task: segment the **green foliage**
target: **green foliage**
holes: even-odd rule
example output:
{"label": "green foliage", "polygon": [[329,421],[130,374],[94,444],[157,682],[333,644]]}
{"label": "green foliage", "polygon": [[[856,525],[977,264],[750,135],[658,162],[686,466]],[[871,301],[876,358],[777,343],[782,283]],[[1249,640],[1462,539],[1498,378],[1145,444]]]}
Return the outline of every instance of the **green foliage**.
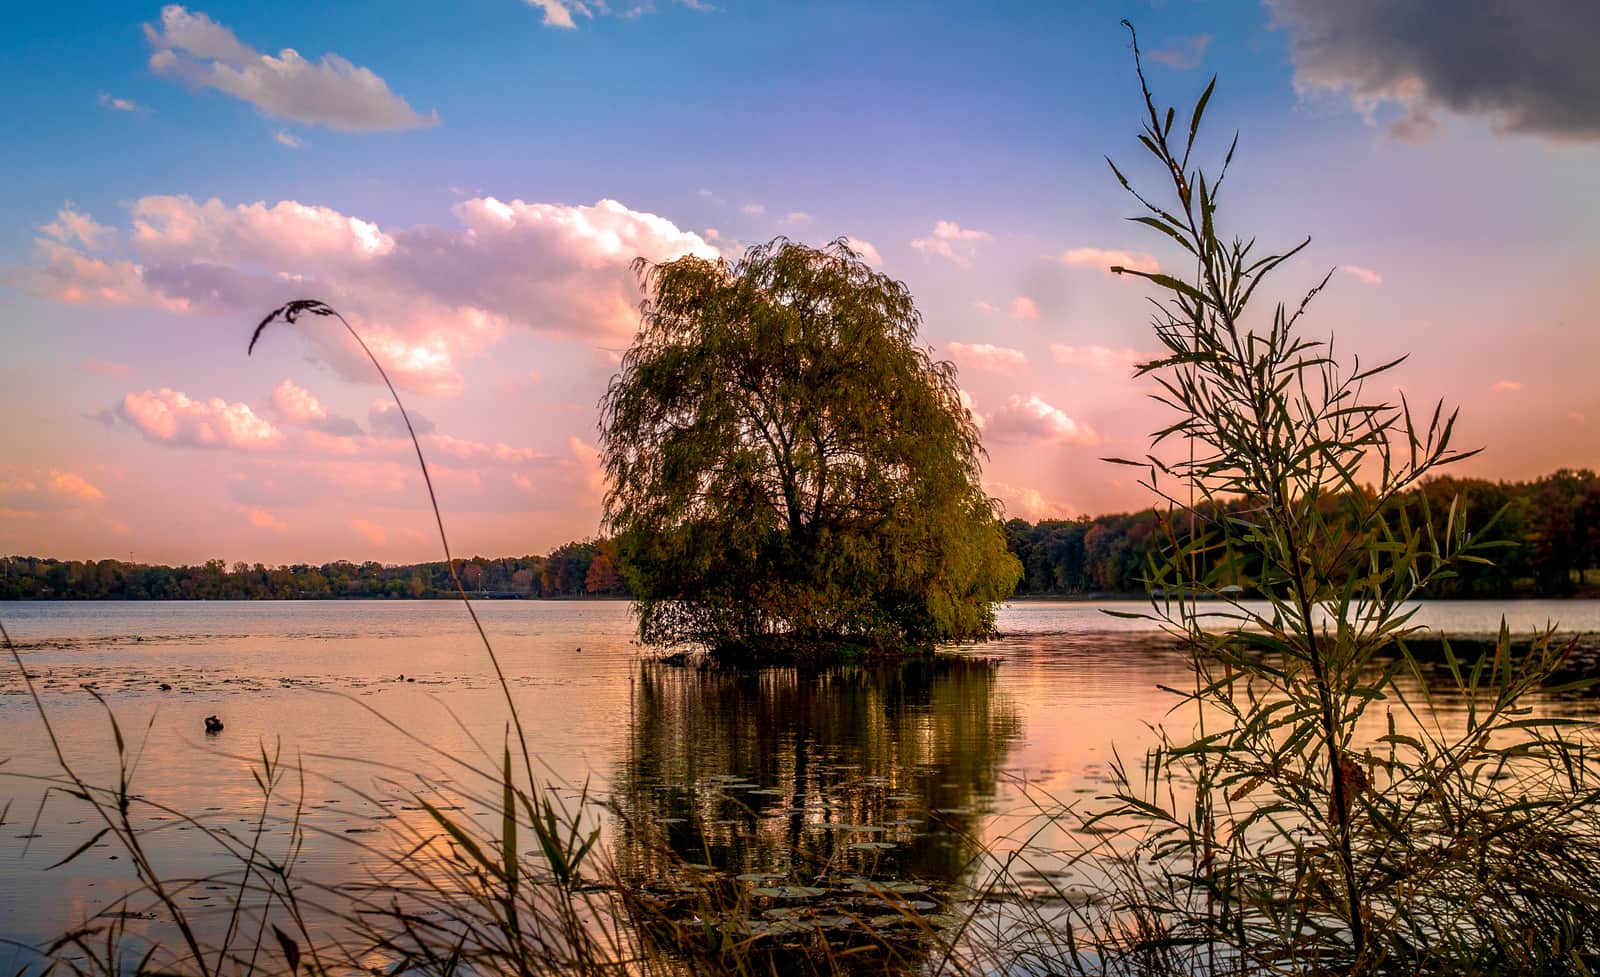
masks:
{"label": "green foliage", "polygon": [[[1140,369],[1156,378],[1177,419],[1155,435],[1147,485],[1173,503],[1163,551],[1146,572],[1159,593],[1151,613],[1193,656],[1192,733],[1164,734],[1139,779],[1120,768],[1116,799],[1089,820],[1135,841],[1118,896],[1078,934],[1114,970],[1180,973],[1588,973],[1600,946],[1600,782],[1586,726],[1533,712],[1527,701],[1563,664],[1570,649],[1545,631],[1517,651],[1506,632],[1474,661],[1461,661],[1444,641],[1445,676],[1412,654],[1414,599],[1429,585],[1483,560],[1455,501],[1410,491],[1439,467],[1466,456],[1450,446],[1455,415],[1437,407],[1419,424],[1406,404],[1371,400],[1364,385],[1394,365],[1343,368],[1328,343],[1305,338],[1299,323],[1311,295],[1258,320],[1246,308],[1267,276],[1302,248],[1257,257],[1252,241],[1222,238],[1217,200],[1233,150],[1214,177],[1189,164],[1210,86],[1174,141],[1174,111],[1160,112],[1146,88],[1148,119],[1141,140],[1170,184],[1164,203],[1140,193],[1114,164],[1115,175],[1149,213],[1137,219],[1175,241],[1194,261],[1190,280],[1135,271],[1165,292],[1155,327],[1166,354]],[[1228,587],[1241,582],[1265,599],[1246,603]],[[1425,691],[1407,694],[1402,674]]]}
{"label": "green foliage", "polygon": [[954,369],[915,344],[919,316],[904,285],[873,271],[841,240],[819,251],[778,238],[731,265],[689,256],[658,266],[636,265],[647,293],[642,329],[602,402],[602,451],[612,488],[606,499],[606,527],[615,534],[647,643],[693,642],[724,649],[862,638],[880,645],[978,639],[992,631],[992,602],[1009,597],[1019,575],[993,506],[979,486],[980,443],[970,415],[960,404]]}

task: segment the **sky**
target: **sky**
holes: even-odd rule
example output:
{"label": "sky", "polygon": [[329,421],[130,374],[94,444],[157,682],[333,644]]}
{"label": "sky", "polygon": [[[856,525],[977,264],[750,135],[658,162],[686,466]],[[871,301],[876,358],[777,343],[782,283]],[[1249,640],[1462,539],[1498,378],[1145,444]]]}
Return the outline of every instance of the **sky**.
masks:
{"label": "sky", "polygon": [[19,8],[0,42],[0,87],[9,93],[0,169],[0,553],[155,562],[437,559],[425,490],[385,389],[332,319],[271,329],[247,358],[249,334],[265,312],[293,298],[322,298],[346,314],[392,373],[419,428],[458,556],[535,554],[598,533],[604,484],[597,465],[597,403],[639,324],[633,258],[728,257],[780,235],[815,245],[846,236],[873,266],[908,285],[924,318],[920,341],[956,364],[988,451],[984,484],[1010,515],[1032,520],[1134,510],[1152,502],[1131,471],[1100,459],[1141,455],[1168,417],[1131,366],[1154,351],[1146,285],[1107,273],[1110,263],[1183,271],[1109,173],[1107,155],[1147,186],[1158,182],[1136,141],[1142,106],[1123,17],[1136,24],[1156,98],[1186,108],[1217,75],[1202,151],[1213,162],[1240,133],[1222,229],[1279,249],[1310,235],[1312,245],[1274,281],[1272,299],[1292,300],[1332,270],[1304,325],[1367,363],[1410,353],[1379,395],[1460,406],[1459,446],[1485,448],[1458,473],[1516,480],[1600,463],[1600,180],[1600,77],[1593,54],[1600,5],[1581,0],[948,3],[731,0],[476,0],[435,3],[196,2],[191,6],[112,2]]}

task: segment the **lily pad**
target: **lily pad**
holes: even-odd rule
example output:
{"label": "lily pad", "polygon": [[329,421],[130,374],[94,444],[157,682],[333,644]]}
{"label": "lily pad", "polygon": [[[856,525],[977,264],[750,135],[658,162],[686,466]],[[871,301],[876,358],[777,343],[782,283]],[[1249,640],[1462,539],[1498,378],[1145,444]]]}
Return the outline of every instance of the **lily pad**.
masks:
{"label": "lily pad", "polygon": [[752,890],[754,895],[766,898],[789,899],[808,899],[826,895],[828,890],[811,886],[783,885],[781,886],[772,886],[758,887]]}

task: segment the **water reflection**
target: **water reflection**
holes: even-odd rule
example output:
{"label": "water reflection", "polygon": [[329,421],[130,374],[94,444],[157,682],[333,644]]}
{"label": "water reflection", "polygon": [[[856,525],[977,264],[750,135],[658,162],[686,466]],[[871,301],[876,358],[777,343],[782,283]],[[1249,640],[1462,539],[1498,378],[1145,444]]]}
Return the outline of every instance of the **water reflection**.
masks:
{"label": "water reflection", "polygon": [[771,873],[801,878],[849,872],[880,878],[958,881],[969,864],[977,822],[994,796],[1000,769],[1022,733],[1015,705],[996,689],[996,667],[990,662],[962,656],[894,665],[839,668],[806,675],[789,668],[737,673],[642,664],[638,674],[628,746],[615,778],[617,861],[627,877],[640,881],[664,876],[675,858],[730,874]]}

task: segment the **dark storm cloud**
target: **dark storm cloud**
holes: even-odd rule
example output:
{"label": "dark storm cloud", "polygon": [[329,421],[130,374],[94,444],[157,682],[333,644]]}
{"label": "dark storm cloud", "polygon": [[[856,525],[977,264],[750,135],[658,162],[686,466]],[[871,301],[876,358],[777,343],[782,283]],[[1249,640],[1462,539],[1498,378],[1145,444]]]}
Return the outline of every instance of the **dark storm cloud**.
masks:
{"label": "dark storm cloud", "polygon": [[1363,110],[1389,101],[1402,106],[1406,114],[1390,127],[1399,138],[1423,138],[1436,127],[1435,113],[1441,110],[1488,117],[1497,130],[1572,141],[1600,139],[1600,1],[1583,0],[1265,0],[1277,24],[1290,34],[1299,90],[1344,92]]}

